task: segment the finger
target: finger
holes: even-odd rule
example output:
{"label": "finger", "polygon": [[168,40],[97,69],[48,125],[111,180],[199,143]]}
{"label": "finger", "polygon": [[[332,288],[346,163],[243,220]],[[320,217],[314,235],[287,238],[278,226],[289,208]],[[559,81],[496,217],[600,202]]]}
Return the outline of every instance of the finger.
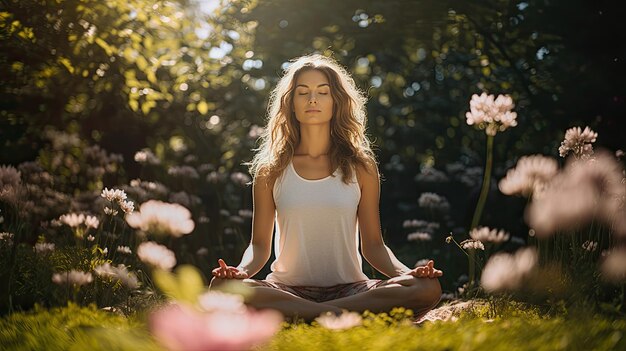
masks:
{"label": "finger", "polygon": [[218,262],[221,268],[223,269],[227,269],[227,266],[224,260],[220,258],[219,260],[218,258]]}
{"label": "finger", "polygon": [[429,260],[427,264],[427,266],[429,269],[433,269],[434,267],[434,262],[433,260]]}
{"label": "finger", "polygon": [[434,272],[435,270],[431,267],[429,267],[428,276],[430,278],[434,278],[435,276],[435,272]]}

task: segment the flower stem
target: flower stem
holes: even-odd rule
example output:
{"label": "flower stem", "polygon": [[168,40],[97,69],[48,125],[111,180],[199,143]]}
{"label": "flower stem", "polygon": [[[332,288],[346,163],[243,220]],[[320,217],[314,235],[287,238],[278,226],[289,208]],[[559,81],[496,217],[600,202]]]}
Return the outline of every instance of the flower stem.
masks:
{"label": "flower stem", "polygon": [[490,184],[490,179],[492,170],[493,160],[493,144],[494,136],[490,135],[487,135],[487,155],[481,190],[480,194],[475,210],[470,228],[470,230],[476,227],[479,223],[489,190]]}

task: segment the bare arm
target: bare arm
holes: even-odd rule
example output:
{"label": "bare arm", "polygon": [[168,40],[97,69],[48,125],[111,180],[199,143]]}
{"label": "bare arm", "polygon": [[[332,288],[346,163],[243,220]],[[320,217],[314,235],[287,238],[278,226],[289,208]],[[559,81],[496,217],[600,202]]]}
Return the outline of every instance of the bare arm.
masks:
{"label": "bare arm", "polygon": [[248,277],[252,277],[261,270],[270,257],[272,236],[275,216],[275,205],[272,192],[273,184],[267,184],[265,177],[256,176],[254,180],[253,185],[253,207],[252,230],[251,241],[244,253],[241,261],[237,268],[246,273]]}
{"label": "bare arm", "polygon": [[222,259],[218,259],[219,267],[211,270],[214,277],[227,279],[240,279],[249,278],[253,276],[261,270],[269,258],[271,253],[271,244],[275,213],[275,205],[272,192],[273,184],[267,184],[265,177],[256,176],[254,180],[253,185],[253,210],[251,242],[244,252],[241,262],[237,267],[228,266]]}
{"label": "bare arm", "polygon": [[358,175],[361,191],[361,197],[357,213],[361,236],[361,248],[364,258],[369,262],[371,266],[390,278],[401,275],[410,273],[412,270],[400,262],[389,248],[385,244],[382,237],[380,222],[379,206],[380,190],[380,182],[376,166],[373,164],[369,170],[358,168]]}

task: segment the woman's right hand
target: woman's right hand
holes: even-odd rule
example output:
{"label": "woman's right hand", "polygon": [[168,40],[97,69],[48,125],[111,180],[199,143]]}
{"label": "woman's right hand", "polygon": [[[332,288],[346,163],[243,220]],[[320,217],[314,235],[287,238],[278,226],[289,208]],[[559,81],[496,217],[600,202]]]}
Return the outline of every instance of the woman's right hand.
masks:
{"label": "woman's right hand", "polygon": [[223,259],[219,258],[218,261],[219,267],[212,270],[212,276],[223,279],[243,279],[248,278],[248,274],[241,270],[236,267],[231,266],[227,266]]}

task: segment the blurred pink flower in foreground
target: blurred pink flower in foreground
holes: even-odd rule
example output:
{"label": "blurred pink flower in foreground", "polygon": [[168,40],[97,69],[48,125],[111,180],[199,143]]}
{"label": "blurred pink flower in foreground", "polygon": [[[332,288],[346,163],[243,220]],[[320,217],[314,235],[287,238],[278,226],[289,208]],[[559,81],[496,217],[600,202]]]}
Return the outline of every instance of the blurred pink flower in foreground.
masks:
{"label": "blurred pink flower in foreground", "polygon": [[538,256],[535,249],[529,247],[520,249],[514,254],[498,253],[489,259],[482,273],[481,282],[482,287],[489,292],[516,290],[515,289],[519,288],[525,278],[537,264]]}
{"label": "blurred pink flower in foreground", "polygon": [[500,95],[496,98],[483,92],[480,96],[476,94],[472,95],[470,102],[470,111],[466,113],[466,121],[468,125],[475,125],[480,129],[485,129],[487,135],[495,136],[498,131],[503,131],[510,127],[517,126],[516,113],[511,111],[515,105],[512,99],[509,95]]}
{"label": "blurred pink flower in foreground", "polygon": [[248,310],[241,312],[217,312],[213,313],[201,312],[181,304],[173,304],[151,313],[149,324],[150,330],[157,340],[166,348],[170,350],[200,351],[213,350],[221,350],[225,351],[234,350],[248,350],[269,340],[280,328],[283,318],[279,312],[272,310],[264,310],[260,311]]}
{"label": "blurred pink flower in foreground", "polygon": [[598,134],[586,126],[584,130],[579,127],[574,127],[567,130],[565,134],[565,137],[559,148],[559,153],[561,157],[566,157],[570,150],[576,158],[589,158],[593,153],[593,148],[591,144],[596,141]]}
{"label": "blurred pink flower in foreground", "polygon": [[515,167],[508,170],[506,176],[499,183],[499,188],[503,194],[510,195],[522,195],[527,197],[543,189],[558,172],[558,165],[556,160],[552,158],[539,155],[533,155],[529,156],[522,156],[518,161]]}
{"label": "blurred pink flower in foreground", "polygon": [[626,196],[626,187],[622,180],[623,167],[609,152],[599,151],[592,159],[582,160],[570,158],[565,168],[552,179],[540,196],[534,198],[527,208],[526,213],[528,223],[536,232],[539,237],[551,236],[556,230],[574,230],[596,218],[612,227],[615,233],[626,235],[626,223],[623,203]]}
{"label": "blurred pink flower in foreground", "polygon": [[191,212],[186,208],[178,204],[168,203],[156,200],[150,200],[140,205],[139,212],[130,213],[126,215],[126,221],[131,227],[139,229],[146,233],[157,235],[170,235],[176,237],[191,233],[196,225],[191,218]]}

